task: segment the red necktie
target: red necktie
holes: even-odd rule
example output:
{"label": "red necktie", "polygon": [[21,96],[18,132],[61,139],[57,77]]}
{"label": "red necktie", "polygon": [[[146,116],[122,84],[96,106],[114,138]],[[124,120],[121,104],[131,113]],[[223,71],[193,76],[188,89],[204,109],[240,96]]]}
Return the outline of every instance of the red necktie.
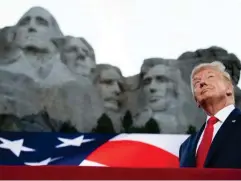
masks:
{"label": "red necktie", "polygon": [[218,122],[218,119],[215,117],[210,117],[207,123],[207,125],[204,132],[202,140],[200,144],[197,152],[196,163],[196,167],[199,168],[203,168],[204,164],[205,161],[211,144],[214,130],[214,124]]}

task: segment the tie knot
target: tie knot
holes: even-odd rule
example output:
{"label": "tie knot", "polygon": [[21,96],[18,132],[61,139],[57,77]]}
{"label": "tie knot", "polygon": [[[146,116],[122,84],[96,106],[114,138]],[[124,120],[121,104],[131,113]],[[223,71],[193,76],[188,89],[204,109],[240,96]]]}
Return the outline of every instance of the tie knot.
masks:
{"label": "tie knot", "polygon": [[212,126],[218,122],[218,119],[216,117],[212,116],[213,117],[210,117],[208,121],[208,125]]}

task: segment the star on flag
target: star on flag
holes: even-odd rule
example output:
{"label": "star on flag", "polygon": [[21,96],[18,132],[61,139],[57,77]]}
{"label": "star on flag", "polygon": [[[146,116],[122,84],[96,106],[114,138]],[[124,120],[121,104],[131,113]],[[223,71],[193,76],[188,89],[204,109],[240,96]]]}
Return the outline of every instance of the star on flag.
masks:
{"label": "star on flag", "polygon": [[0,137],[0,141],[3,143],[0,144],[0,148],[7,149],[9,150],[18,157],[19,157],[22,151],[25,152],[34,152],[35,150],[31,148],[23,146],[24,139],[14,140],[15,141],[8,140],[4,138]]}
{"label": "star on flag", "polygon": [[43,166],[47,165],[52,162],[58,160],[62,158],[63,157],[57,157],[59,158],[55,158],[51,159],[53,158],[48,158],[42,161],[38,162],[34,162],[30,163],[31,162],[26,162],[23,164],[30,166]]}
{"label": "star on flag", "polygon": [[84,136],[83,135],[76,138],[72,139],[69,139],[58,137],[58,141],[59,139],[62,143],[56,146],[56,148],[60,148],[70,146],[77,146],[77,147],[81,146],[82,143],[85,143],[93,141],[95,139],[84,139]]}

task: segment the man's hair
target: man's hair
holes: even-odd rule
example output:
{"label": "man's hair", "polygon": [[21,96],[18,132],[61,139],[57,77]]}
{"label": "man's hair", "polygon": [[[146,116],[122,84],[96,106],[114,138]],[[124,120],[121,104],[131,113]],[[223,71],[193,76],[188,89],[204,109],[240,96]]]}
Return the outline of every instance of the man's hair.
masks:
{"label": "man's hair", "polygon": [[161,65],[169,67],[175,66],[174,62],[175,61],[171,59],[155,58],[147,58],[149,59],[145,59],[141,67],[138,83],[138,88],[141,88],[143,86],[142,83],[144,77],[149,70],[158,65]]}
{"label": "man's hair", "polygon": [[46,9],[42,7],[38,6],[35,6],[31,8],[26,12],[24,14],[17,23],[16,26],[18,26],[22,19],[28,15],[29,13],[30,12],[36,9],[41,9],[42,11],[50,16],[50,22],[56,34],[57,35],[53,35],[57,37],[62,37],[63,35],[63,34],[57,22],[57,21],[53,15]]}
{"label": "man's hair", "polygon": [[52,41],[54,44],[58,49],[61,53],[61,55],[62,61],[65,65],[67,60],[63,59],[62,56],[63,52],[63,48],[64,48],[67,42],[73,39],[77,39],[83,43],[86,47],[88,52],[87,51],[87,56],[90,57],[96,64],[96,59],[94,50],[92,46],[90,44],[85,38],[81,37],[75,37],[67,35],[67,36],[53,38]]}
{"label": "man's hair", "polygon": [[[219,72],[223,75],[224,79],[226,79],[232,86],[232,80],[230,75],[226,70],[225,66],[219,61],[213,61],[215,62],[208,63],[204,63],[200,64],[195,67],[194,68],[192,71],[190,79],[191,79],[191,87],[192,93],[194,96],[193,84],[192,79],[195,74],[206,68],[211,68]],[[234,88],[233,90],[233,95],[234,93]],[[234,95],[233,96],[234,98]]]}
{"label": "man's hair", "polygon": [[118,67],[114,66],[113,66],[109,64],[97,64],[95,69],[93,73],[93,83],[95,84],[99,81],[100,77],[102,71],[110,69],[113,69],[117,71],[117,73],[119,73],[122,78],[123,76],[121,71]]}

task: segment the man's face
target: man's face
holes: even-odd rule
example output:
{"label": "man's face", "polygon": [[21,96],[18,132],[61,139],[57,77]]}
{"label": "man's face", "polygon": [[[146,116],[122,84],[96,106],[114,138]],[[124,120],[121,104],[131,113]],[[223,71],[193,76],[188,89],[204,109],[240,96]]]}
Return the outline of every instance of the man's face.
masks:
{"label": "man's face", "polygon": [[72,72],[77,75],[79,74],[85,76],[89,76],[93,71],[96,66],[96,63],[91,58],[88,54],[89,51],[85,44],[79,39],[77,38],[71,38],[65,43],[64,48],[62,54],[62,59],[65,60],[67,66],[70,70]]}
{"label": "man's face", "polygon": [[106,69],[101,72],[100,79],[97,86],[98,86],[98,91],[99,89],[102,98],[104,102],[104,106],[105,108],[110,110],[117,111],[119,110],[121,101],[120,96],[123,90],[122,87],[122,78],[120,74],[114,69]]}
{"label": "man's face", "polygon": [[174,82],[171,81],[168,77],[168,71],[165,66],[161,65],[157,65],[149,70],[143,78],[143,82],[144,86],[143,88],[148,104],[149,107],[154,111],[162,111],[166,109],[168,107],[169,97],[174,95],[172,94],[174,90]]}
{"label": "man's face", "polygon": [[53,26],[52,28],[51,19],[51,15],[47,12],[44,10],[40,8],[33,8],[23,16],[16,26],[16,36],[15,40],[18,45],[23,48],[34,48],[45,49],[49,46],[50,42],[50,40],[55,34]]}
{"label": "man's face", "polygon": [[231,90],[231,86],[221,73],[214,69],[210,68],[203,68],[195,74],[192,78],[192,82],[194,94],[194,96],[196,100],[199,105],[203,103],[201,102],[211,99],[221,99],[227,96],[227,92],[228,94]]}

